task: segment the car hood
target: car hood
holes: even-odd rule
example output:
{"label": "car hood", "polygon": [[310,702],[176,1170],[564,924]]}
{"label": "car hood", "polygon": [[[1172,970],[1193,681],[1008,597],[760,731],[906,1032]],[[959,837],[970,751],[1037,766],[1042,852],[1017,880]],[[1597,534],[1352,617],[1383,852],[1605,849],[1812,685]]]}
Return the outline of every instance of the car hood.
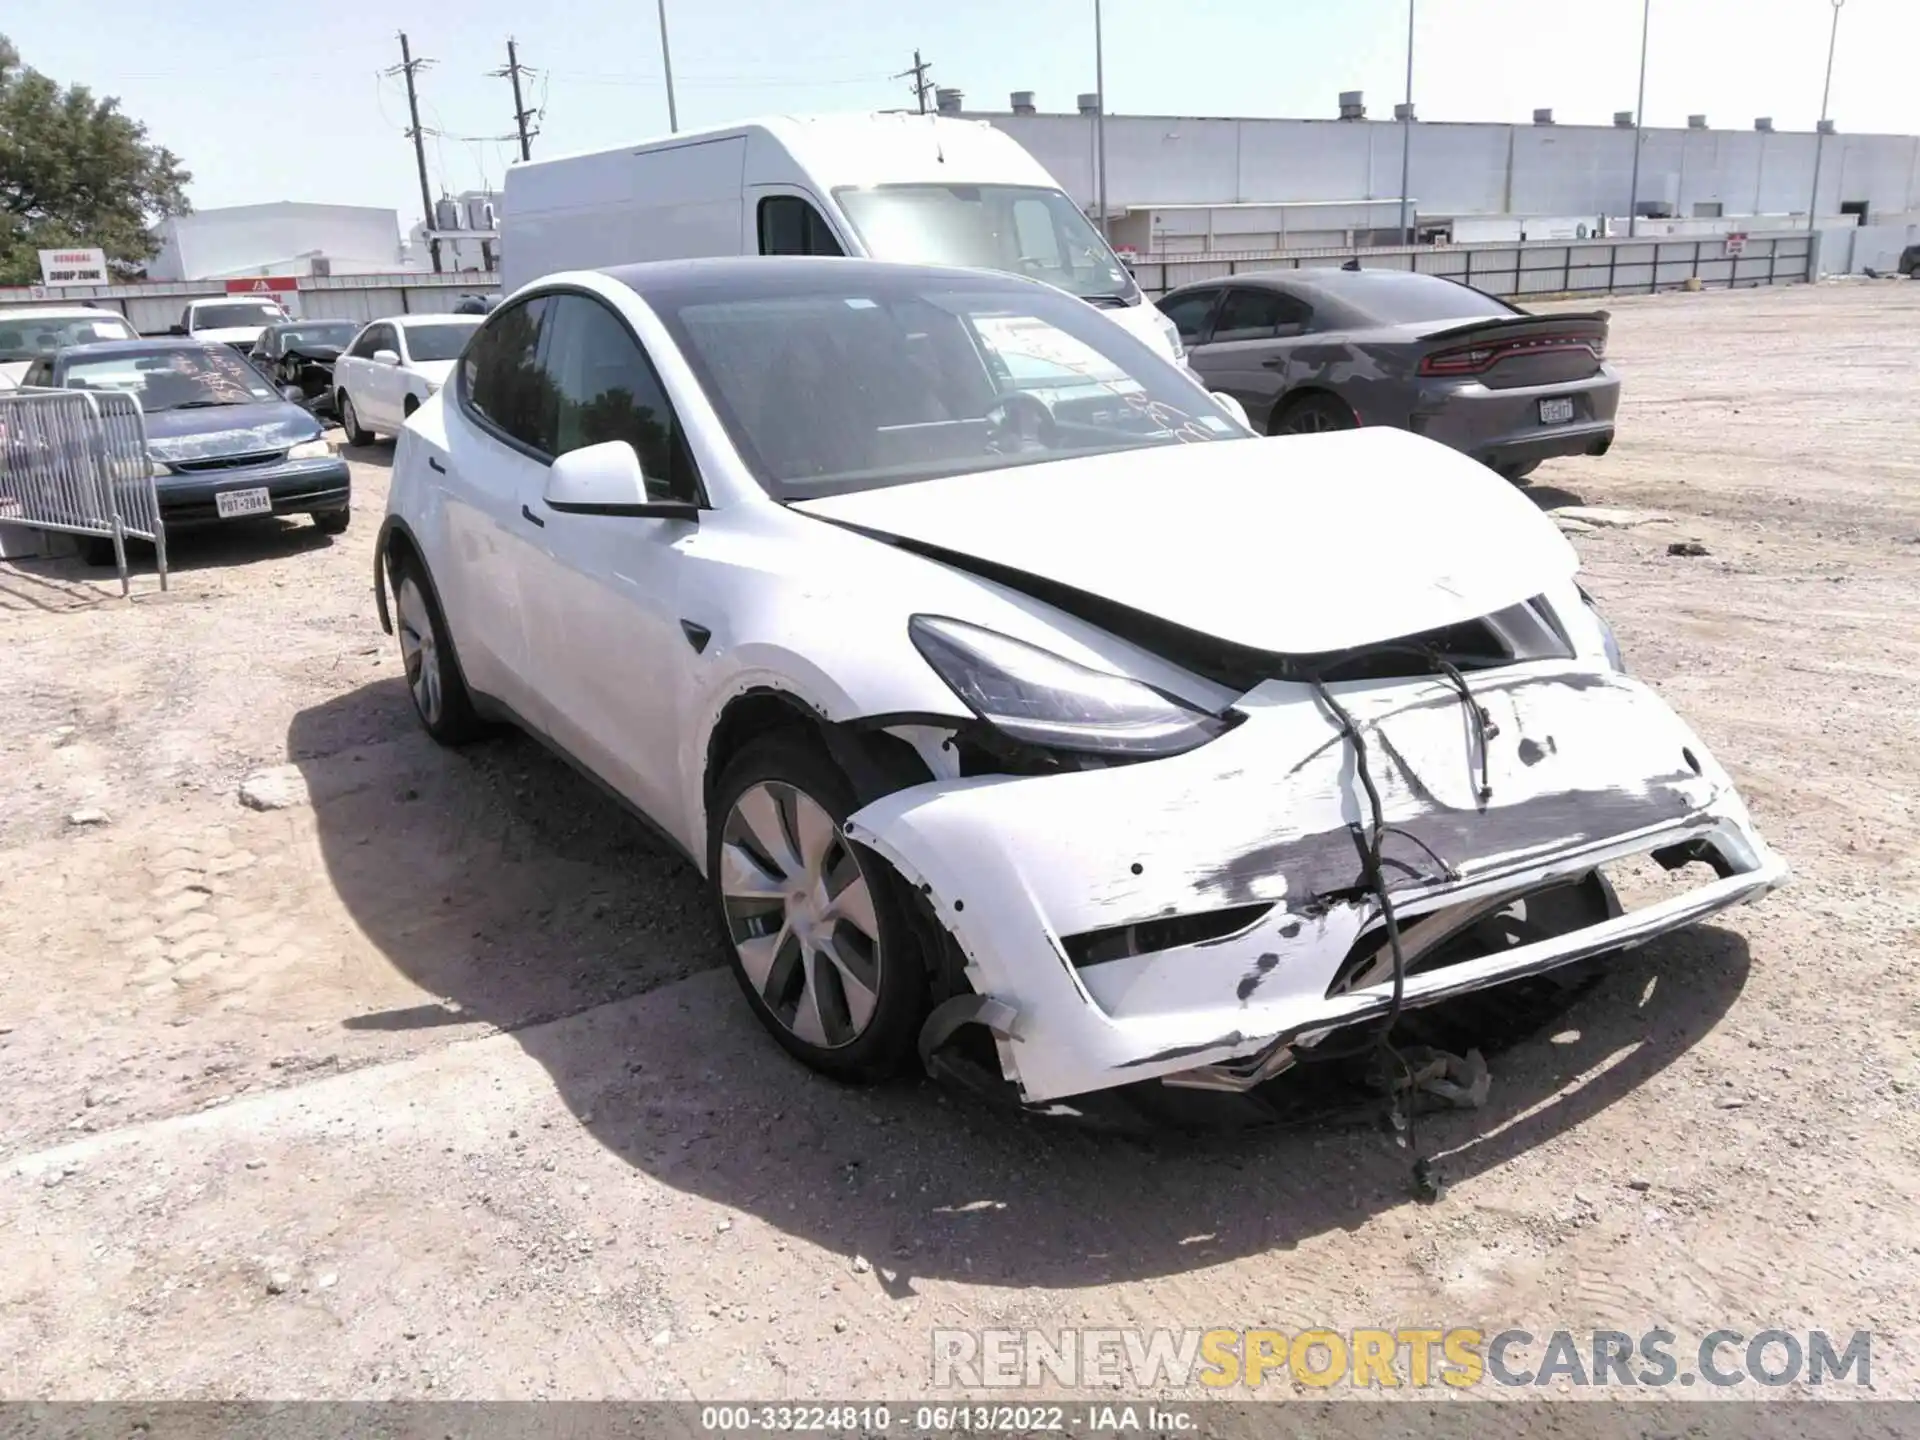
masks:
{"label": "car hood", "polygon": [[902,541],[963,566],[967,561],[1037,577],[1232,643],[1278,654],[1307,655],[1342,650],[1472,619],[1531,598],[1575,575],[1578,557],[1554,524],[1517,489],[1478,462],[1428,439],[1386,428],[1316,435],[1172,446],[972,474],[796,503],[799,511]]}
{"label": "car hood", "polygon": [[456,361],[452,360],[443,361],[414,361],[408,367],[411,372],[436,387],[444,385],[452,372]]}
{"label": "car hood", "polygon": [[243,405],[150,412],[144,417],[149,451],[153,458],[166,463],[288,448],[320,436],[321,430],[307,411],[281,400]]}
{"label": "car hood", "polygon": [[298,357],[329,364],[338,359],[344,347],[339,345],[315,343],[309,344],[303,343],[287,347],[285,354],[287,358]]}

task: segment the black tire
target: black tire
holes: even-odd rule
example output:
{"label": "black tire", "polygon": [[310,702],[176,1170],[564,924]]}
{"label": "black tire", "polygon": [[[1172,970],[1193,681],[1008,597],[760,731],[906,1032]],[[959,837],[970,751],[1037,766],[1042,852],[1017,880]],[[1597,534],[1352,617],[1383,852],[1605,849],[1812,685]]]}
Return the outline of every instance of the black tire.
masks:
{"label": "black tire", "polygon": [[356,411],[347,392],[343,388],[338,393],[338,411],[347,442],[355,447],[372,445],[376,438],[374,432],[360,427]]}
{"label": "black tire", "polygon": [[[422,566],[410,559],[395,559],[388,568],[395,600],[395,628],[402,647],[403,672],[417,715],[428,734],[439,743],[453,748],[480,736],[487,729],[474,707],[437,595]],[[436,666],[437,684],[425,680],[428,662]],[[423,645],[418,627],[423,627],[432,643]]]}
{"label": "black tire", "polygon": [[1539,468],[1540,460],[1521,464],[1501,464],[1493,467],[1501,476],[1511,482],[1518,484],[1534,473]]}
{"label": "black tire", "polygon": [[1274,414],[1269,431],[1270,435],[1286,435],[1334,431],[1358,428],[1358,419],[1352,409],[1336,397],[1323,392],[1315,392],[1283,403]]}
{"label": "black tire", "polygon": [[[819,747],[800,736],[773,735],[748,745],[725,767],[715,788],[708,819],[707,881],[732,970],[755,1015],[787,1052],[814,1070],[845,1082],[874,1083],[904,1072],[916,1062],[918,1035],[929,1005],[928,976],[917,938],[898,895],[899,881],[879,856],[846,840],[840,828],[856,807],[849,779]],[[837,1024],[846,1032],[851,1005],[841,965],[788,934],[787,899],[773,895],[762,901],[735,900],[734,907],[764,906],[757,915],[730,908],[723,882],[723,855],[736,805],[753,790],[768,785],[790,789],[817,805],[832,821],[841,859],[819,867],[827,878],[821,890],[831,894],[831,874],[850,862],[870,895],[878,942],[870,953],[875,999],[862,1029],[828,1044],[812,1043],[789,1026],[800,1023],[799,1007],[811,993],[817,1015],[825,1016],[838,1000]],[[771,948],[764,993],[750,975],[741,955],[741,944],[762,937],[777,923],[777,935],[790,937]],[[790,843],[799,829],[782,811],[780,819]],[[791,1004],[796,1011],[791,1022],[775,1008]],[[831,932],[836,949],[843,945],[838,925]]]}
{"label": "black tire", "polygon": [[345,533],[349,528],[351,520],[351,509],[346,506],[336,510],[317,512],[312,517],[315,527],[324,534],[335,535]]}

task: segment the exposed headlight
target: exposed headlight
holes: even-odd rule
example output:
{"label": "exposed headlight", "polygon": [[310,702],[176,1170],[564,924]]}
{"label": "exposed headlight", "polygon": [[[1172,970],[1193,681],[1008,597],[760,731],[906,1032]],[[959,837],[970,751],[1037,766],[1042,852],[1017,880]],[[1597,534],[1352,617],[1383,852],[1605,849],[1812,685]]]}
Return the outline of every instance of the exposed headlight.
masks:
{"label": "exposed headlight", "polygon": [[1051,750],[1133,758],[1162,757],[1193,749],[1230,728],[1231,722],[1127,677],[1095,670],[1016,639],[957,620],[917,614],[909,622],[910,637],[925,660],[980,718],[1012,739]]}
{"label": "exposed headlight", "polygon": [[424,383],[426,395],[430,397],[438,392],[441,387],[440,382],[428,380],[423,382]]}
{"label": "exposed headlight", "polygon": [[294,446],[287,453],[287,459],[292,460],[322,459],[330,457],[334,453],[331,445],[323,438],[317,438]]}
{"label": "exposed headlight", "polygon": [[154,458],[151,462],[151,474],[155,477],[167,476],[174,473],[169,465]]}
{"label": "exposed headlight", "polygon": [[1183,360],[1186,354],[1184,344],[1177,327],[1164,313],[1153,307],[1154,317],[1165,336],[1175,360]]}

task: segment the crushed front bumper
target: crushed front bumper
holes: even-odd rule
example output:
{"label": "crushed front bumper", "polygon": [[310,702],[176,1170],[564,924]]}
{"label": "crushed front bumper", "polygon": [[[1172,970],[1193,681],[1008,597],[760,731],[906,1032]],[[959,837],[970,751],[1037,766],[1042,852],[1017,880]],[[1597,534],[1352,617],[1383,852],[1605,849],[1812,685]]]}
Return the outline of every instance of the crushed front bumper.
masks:
{"label": "crushed front bumper", "polygon": [[[1003,1069],[1032,1103],[1264,1057],[1389,1008],[1391,982],[1340,988],[1359,941],[1378,934],[1377,904],[1366,892],[1355,828],[1371,822],[1350,746],[1307,686],[1270,680],[1240,701],[1244,722],[1206,747],[1162,761],[1038,777],[982,777],[930,782],[871,802],[850,818],[848,830],[918,886],[963,953],[972,989],[987,1000]],[[1409,976],[1403,1002],[1414,1007],[1630,946],[1766,893],[1787,871],[1756,833],[1731,782],[1689,728],[1640,683],[1583,665],[1550,661],[1468,679],[1498,730],[1484,748],[1457,691],[1438,679],[1389,680],[1330,687],[1361,728],[1388,825],[1383,867],[1402,931],[1437,913],[1517,897],[1634,856],[1695,854],[1713,864],[1717,879],[1594,925]],[[1174,937],[1219,916],[1232,928],[1192,943],[1104,945],[1103,936]]]}

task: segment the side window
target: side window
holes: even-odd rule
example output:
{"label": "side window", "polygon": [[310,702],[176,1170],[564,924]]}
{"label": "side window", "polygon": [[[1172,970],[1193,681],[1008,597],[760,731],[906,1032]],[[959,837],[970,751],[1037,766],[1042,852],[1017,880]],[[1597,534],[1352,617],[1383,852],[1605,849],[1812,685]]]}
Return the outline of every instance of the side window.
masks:
{"label": "side window", "polygon": [[768,196],[759,201],[758,216],[760,253],[767,255],[820,255],[837,256],[845,254],[826,222],[805,198],[797,196]]}
{"label": "side window", "polygon": [[348,352],[358,358],[370,358],[378,345],[379,326],[371,326],[364,330]]}
{"label": "side window", "polygon": [[377,351],[382,349],[399,352],[400,347],[395,327],[389,324],[384,324],[377,327],[373,339],[373,350]]}
{"label": "side window", "polygon": [[1227,293],[1214,329],[1213,341],[1227,342],[1282,338],[1302,333],[1311,317],[1310,307],[1292,297],[1270,290],[1231,289]]}
{"label": "side window", "polygon": [[1199,342],[1205,331],[1207,317],[1214,307],[1219,295],[1219,291],[1211,289],[1184,295],[1157,305],[1162,313],[1174,323],[1184,343],[1191,345]]}
{"label": "side window", "polygon": [[626,441],[634,448],[646,477],[650,499],[698,501],[698,486],[677,423],[658,375],[627,327],[607,306],[585,295],[556,296],[545,363],[557,393],[554,455],[609,441]]}
{"label": "side window", "polygon": [[551,323],[552,297],[538,296],[496,312],[465,347],[460,368],[462,405],[493,429],[545,457],[556,453],[555,437],[556,391],[552,378],[540,363],[541,338]]}

